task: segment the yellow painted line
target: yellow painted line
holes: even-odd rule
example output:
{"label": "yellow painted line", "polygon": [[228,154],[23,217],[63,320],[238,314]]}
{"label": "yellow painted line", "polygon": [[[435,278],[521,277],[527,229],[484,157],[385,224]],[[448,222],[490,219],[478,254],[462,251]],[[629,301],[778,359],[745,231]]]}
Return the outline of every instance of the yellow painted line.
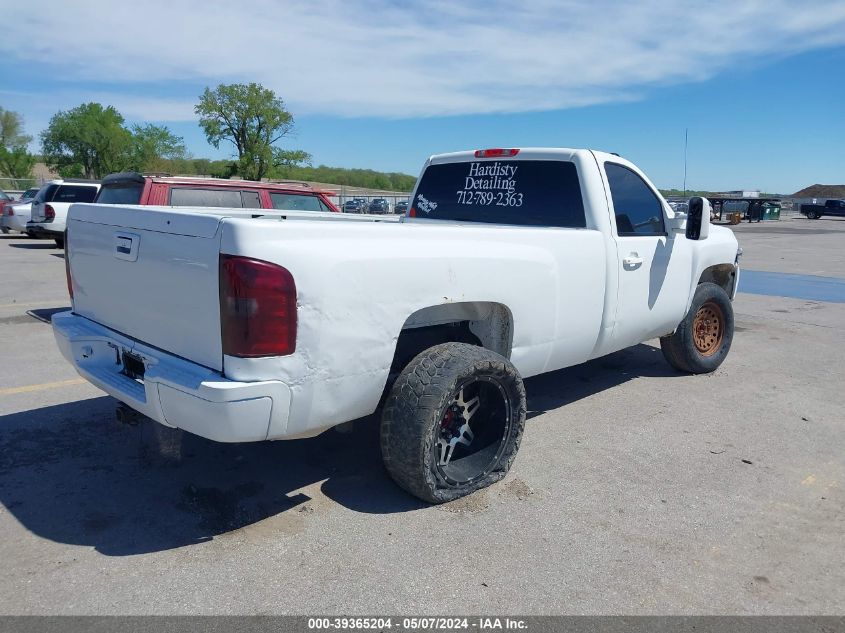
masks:
{"label": "yellow painted line", "polygon": [[6,388],[0,389],[0,396],[32,392],[64,387],[86,383],[87,381],[81,378],[77,378],[60,381],[17,387]]}

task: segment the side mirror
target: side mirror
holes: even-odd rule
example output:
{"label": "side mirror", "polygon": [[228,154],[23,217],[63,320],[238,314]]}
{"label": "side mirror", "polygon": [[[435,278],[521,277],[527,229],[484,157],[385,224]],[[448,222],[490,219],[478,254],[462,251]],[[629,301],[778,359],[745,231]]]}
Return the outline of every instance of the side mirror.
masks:
{"label": "side mirror", "polygon": [[689,207],[686,225],[686,238],[692,240],[703,240],[707,238],[709,234],[711,207],[709,202],[706,198],[700,197],[691,197],[689,203]]}

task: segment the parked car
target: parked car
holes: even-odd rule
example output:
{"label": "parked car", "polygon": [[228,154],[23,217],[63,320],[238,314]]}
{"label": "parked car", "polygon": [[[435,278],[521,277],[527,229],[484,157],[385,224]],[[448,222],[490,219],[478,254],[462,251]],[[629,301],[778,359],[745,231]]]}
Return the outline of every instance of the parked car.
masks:
{"label": "parked car", "polygon": [[26,233],[26,223],[30,218],[30,213],[31,201],[35,196],[40,188],[32,188],[23,192],[21,196],[16,200],[2,204],[0,214],[0,229],[4,234],[14,230],[22,233]]}
{"label": "parked car", "polygon": [[523,378],[574,365],[658,337],[666,360],[681,372],[713,372],[728,355],[734,331],[733,304],[739,273],[737,240],[728,228],[709,225],[709,202],[693,197],[687,217],[676,217],[654,186],[635,165],[613,154],[571,149],[495,149],[436,155],[425,162],[407,217],[323,219],[306,213],[289,216],[285,222],[222,210],[192,214],[161,207],[74,205],[70,210],[66,259],[72,310],[53,315],[52,324],[60,351],[85,379],[121,401],[120,418],[131,421],[140,415],[217,441],[236,442],[305,437],[375,412],[382,401],[380,446],[388,472],[407,492],[434,503],[455,499],[502,479],[515,459],[527,418]]}
{"label": "parked car", "polygon": [[828,199],[823,205],[813,204],[802,204],[800,207],[800,213],[805,215],[810,219],[818,219],[825,215],[832,216],[845,216],[845,200],[839,199]]}
{"label": "parked car", "polygon": [[395,203],[394,210],[394,214],[404,214],[407,212],[409,204],[409,200],[401,200]]}
{"label": "parked car", "polygon": [[0,214],[0,229],[4,233],[11,231],[17,231],[21,233],[26,233],[26,224],[29,220],[30,207],[32,200],[38,192],[38,188],[34,187],[23,192],[20,198],[3,204]]}
{"label": "parked car", "polygon": [[53,239],[58,247],[64,247],[64,234],[68,209],[71,204],[79,202],[92,202],[100,189],[100,181],[68,179],[57,179],[45,184],[36,195],[31,204],[31,217],[26,226],[26,231],[30,236]]}
{"label": "parked car", "polygon": [[388,201],[384,198],[375,198],[369,202],[368,212],[372,214],[385,214],[390,213],[390,205]]}
{"label": "parked car", "polygon": [[672,210],[678,213],[686,214],[688,210],[688,201],[668,201],[668,205],[672,208]]}
{"label": "parked car", "polygon": [[348,213],[365,213],[367,210],[368,204],[366,200],[362,198],[353,198],[346,201],[343,206],[343,212]]}
{"label": "parked car", "polygon": [[303,183],[276,183],[189,177],[153,176],[132,172],[111,174],[102,180],[102,188],[95,201],[99,204],[128,204],[265,209],[297,211],[312,211],[335,212],[339,211],[322,191],[316,190]]}
{"label": "parked car", "polygon": [[5,206],[3,210],[3,214],[0,218],[0,227],[3,233],[14,231],[22,233],[27,233],[26,223],[31,219],[31,199],[23,202],[13,203]]}
{"label": "parked car", "polygon": [[5,234],[9,232],[9,228],[7,228],[2,218],[5,216],[5,209],[7,205],[14,203],[15,199],[4,191],[0,189],[0,231]]}

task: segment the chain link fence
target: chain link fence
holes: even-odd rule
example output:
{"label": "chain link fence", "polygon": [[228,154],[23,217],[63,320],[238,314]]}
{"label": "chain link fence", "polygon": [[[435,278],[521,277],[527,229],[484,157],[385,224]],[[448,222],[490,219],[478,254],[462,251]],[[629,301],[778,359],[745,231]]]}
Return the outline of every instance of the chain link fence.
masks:
{"label": "chain link fence", "polygon": [[33,188],[39,188],[44,184],[45,180],[44,178],[17,178],[0,177],[0,189],[11,195],[22,193],[28,189]]}

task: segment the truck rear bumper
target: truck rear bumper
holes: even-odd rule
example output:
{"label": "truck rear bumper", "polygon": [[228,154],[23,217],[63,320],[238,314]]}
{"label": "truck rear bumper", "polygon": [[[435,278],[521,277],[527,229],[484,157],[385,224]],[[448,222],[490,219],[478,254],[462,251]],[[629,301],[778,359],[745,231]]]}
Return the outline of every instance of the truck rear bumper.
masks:
{"label": "truck rear bumper", "polygon": [[[285,434],[290,407],[291,393],[287,385],[278,381],[244,382],[231,381],[210,369],[143,344],[69,311],[54,315],[52,321],[55,339],[62,353],[83,378],[137,411],[164,425],[179,428],[212,440],[223,442],[241,442],[265,440],[270,435],[276,438]],[[142,359],[145,367],[143,379],[132,379],[124,373],[120,357],[127,352]]]}

